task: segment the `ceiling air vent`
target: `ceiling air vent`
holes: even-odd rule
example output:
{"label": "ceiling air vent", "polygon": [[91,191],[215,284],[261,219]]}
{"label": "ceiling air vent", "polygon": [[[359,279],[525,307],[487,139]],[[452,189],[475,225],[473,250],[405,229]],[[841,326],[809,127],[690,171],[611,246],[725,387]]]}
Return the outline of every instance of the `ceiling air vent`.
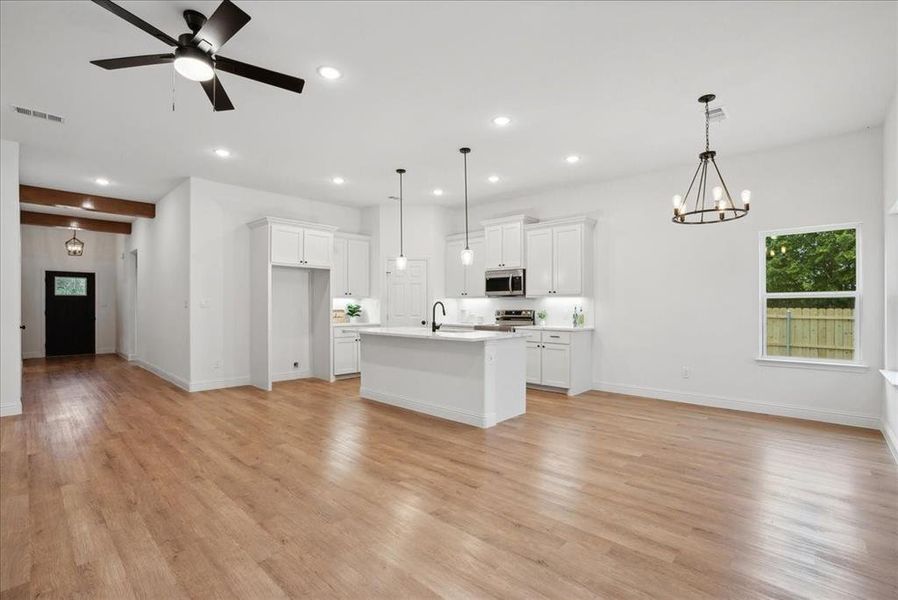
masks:
{"label": "ceiling air vent", "polygon": [[716,107],[709,109],[709,122],[720,122],[727,119],[727,115],[723,107]]}
{"label": "ceiling air vent", "polygon": [[64,118],[60,116],[45,112],[20,106],[12,105],[11,109],[21,115],[37,118],[48,121],[59,123],[64,123]]}

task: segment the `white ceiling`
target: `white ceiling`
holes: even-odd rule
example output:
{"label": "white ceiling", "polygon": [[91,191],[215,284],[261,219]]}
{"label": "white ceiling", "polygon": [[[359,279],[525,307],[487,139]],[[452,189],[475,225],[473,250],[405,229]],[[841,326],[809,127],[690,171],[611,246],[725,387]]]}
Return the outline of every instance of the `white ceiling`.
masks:
{"label": "white ceiling", "polygon": [[[725,163],[726,155],[880,125],[896,81],[896,2],[594,3],[419,2],[237,2],[253,19],[222,50],[222,55],[306,78],[302,96],[225,74],[220,76],[237,110],[215,114],[199,85],[174,76],[176,109],[172,112],[172,70],[170,65],[104,72],[88,60],[169,51],[162,43],[90,2],[28,2],[0,3],[0,135],[21,142],[21,182],[154,202],[188,175],[354,206],[378,203],[396,192],[395,167],[407,167],[406,198],[411,202],[460,203],[462,178],[459,146],[469,145],[471,202],[482,202],[537,190],[693,162],[703,143],[703,120],[697,96],[715,91],[730,117],[712,130],[712,143]],[[190,7],[210,15],[218,2],[120,2],[123,6],[173,36],[187,30],[180,13]],[[64,126],[12,113],[11,103],[64,115]],[[334,65],[345,73],[340,81],[324,81],[314,73],[317,66]],[[511,115],[514,123],[503,130],[491,125],[492,116]],[[562,160],[571,152],[582,155],[582,163],[571,167]],[[224,161],[211,153],[221,145],[234,154]],[[98,175],[113,182],[103,189],[92,183]],[[442,199],[429,195],[434,186],[447,190]],[[485,182],[492,172],[503,177],[499,185]],[[336,174],[347,179],[342,187],[329,182]]]}

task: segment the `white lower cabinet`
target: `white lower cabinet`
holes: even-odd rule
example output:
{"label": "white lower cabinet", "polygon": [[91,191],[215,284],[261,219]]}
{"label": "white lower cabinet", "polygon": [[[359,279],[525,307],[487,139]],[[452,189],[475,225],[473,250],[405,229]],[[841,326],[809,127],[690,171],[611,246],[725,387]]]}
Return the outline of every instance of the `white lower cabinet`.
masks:
{"label": "white lower cabinet", "polygon": [[359,336],[355,334],[349,337],[335,337],[333,348],[334,359],[333,361],[334,375],[339,375],[350,374],[359,372],[360,368],[359,363],[360,345]]}
{"label": "white lower cabinet", "polygon": [[534,329],[530,331],[526,347],[526,382],[530,384],[566,390],[568,395],[579,394],[592,388],[591,377],[592,365],[591,354],[592,336],[589,330],[572,330],[567,331]]}

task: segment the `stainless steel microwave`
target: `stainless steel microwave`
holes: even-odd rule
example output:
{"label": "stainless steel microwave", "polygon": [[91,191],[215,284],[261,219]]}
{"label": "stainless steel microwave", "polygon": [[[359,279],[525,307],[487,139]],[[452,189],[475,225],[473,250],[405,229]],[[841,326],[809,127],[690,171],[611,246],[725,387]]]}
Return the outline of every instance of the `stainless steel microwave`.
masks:
{"label": "stainless steel microwave", "polygon": [[526,276],[525,269],[520,268],[518,269],[486,270],[485,274],[485,284],[486,296],[525,296],[526,290]]}

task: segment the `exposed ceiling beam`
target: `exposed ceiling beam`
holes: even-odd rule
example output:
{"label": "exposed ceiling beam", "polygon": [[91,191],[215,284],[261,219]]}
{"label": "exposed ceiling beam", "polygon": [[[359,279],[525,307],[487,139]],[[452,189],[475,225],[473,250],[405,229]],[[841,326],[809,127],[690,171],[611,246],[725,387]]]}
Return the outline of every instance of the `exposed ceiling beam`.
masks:
{"label": "exposed ceiling beam", "polygon": [[20,224],[71,229],[87,230],[108,233],[131,234],[131,223],[127,222],[101,220],[97,219],[73,217],[62,215],[20,211]]}
{"label": "exposed ceiling beam", "polygon": [[68,207],[73,207],[96,212],[136,217],[155,218],[155,205],[151,203],[57,190],[26,185],[20,185],[20,202],[47,206]]}

